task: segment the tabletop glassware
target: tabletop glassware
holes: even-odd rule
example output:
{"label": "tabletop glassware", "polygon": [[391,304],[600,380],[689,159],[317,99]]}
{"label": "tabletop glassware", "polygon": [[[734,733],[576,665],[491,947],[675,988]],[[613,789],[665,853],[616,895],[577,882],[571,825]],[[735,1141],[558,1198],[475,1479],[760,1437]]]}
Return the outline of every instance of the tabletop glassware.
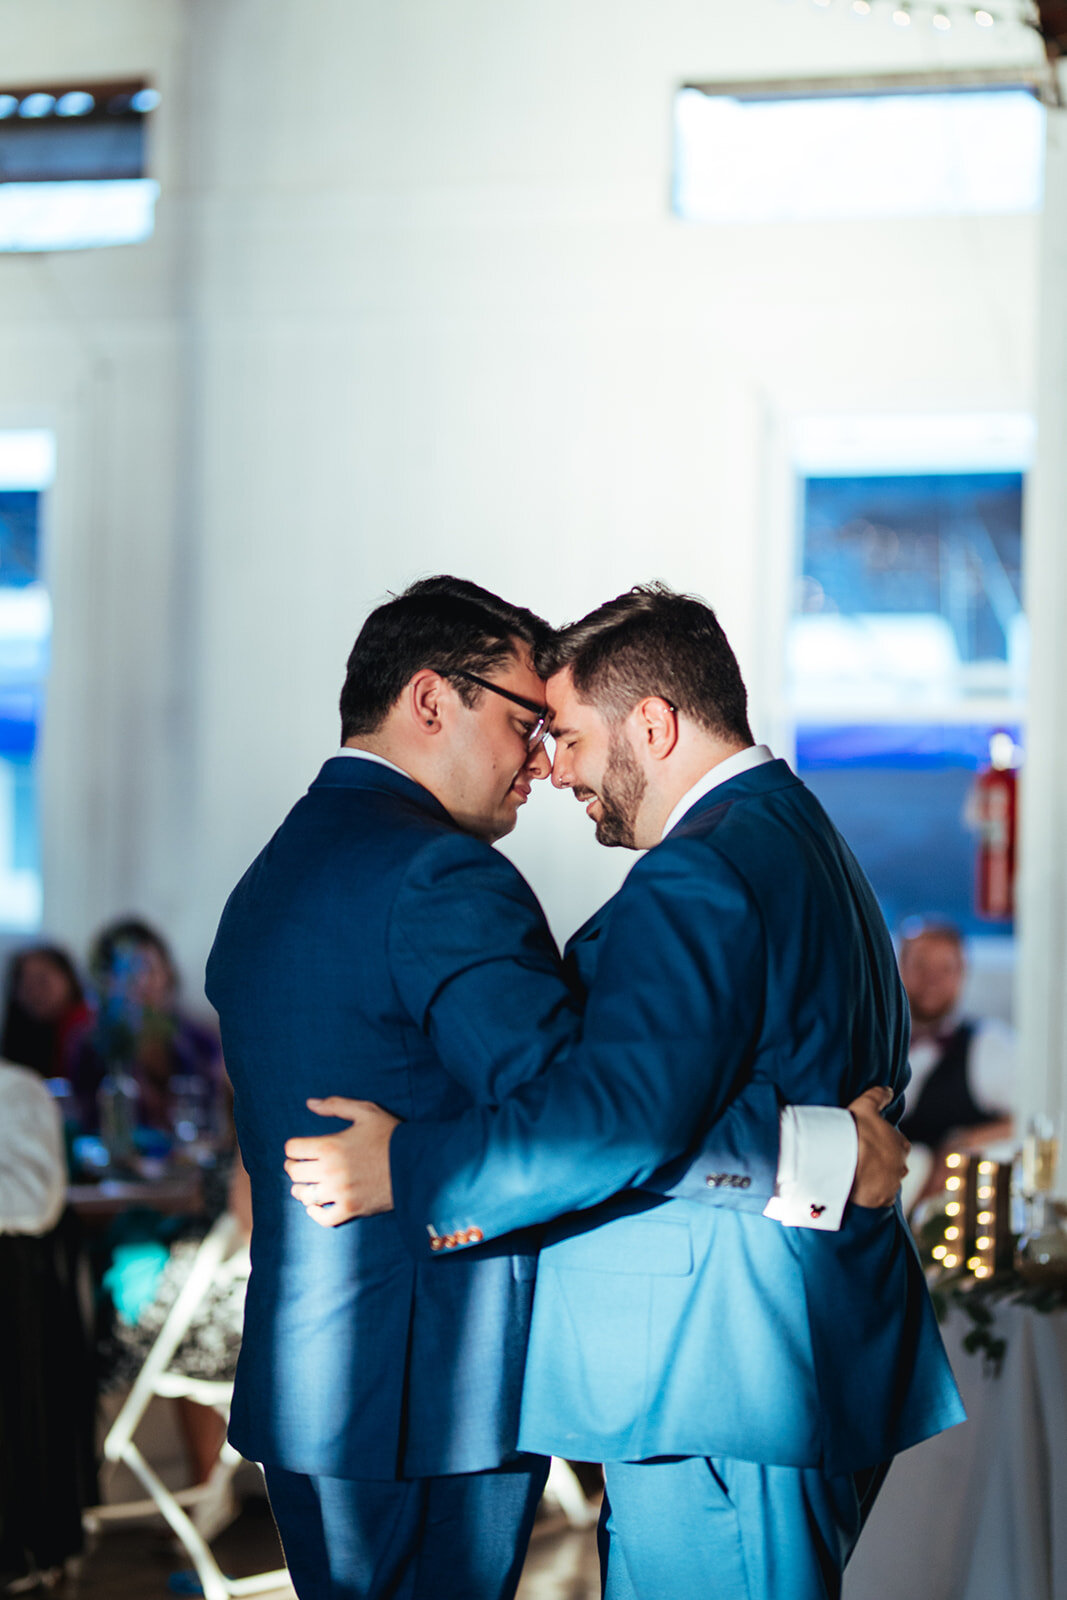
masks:
{"label": "tabletop glassware", "polygon": [[1016,1249],[1016,1266],[1022,1276],[1046,1279],[1054,1276],[1058,1279],[1067,1278],[1067,1234],[1061,1224],[1061,1208],[1052,1199],[1056,1184],[1060,1152],[1060,1120],[1046,1113],[1035,1113],[1028,1121],[1020,1155],[1020,1186],[1026,1209],[1024,1228]]}

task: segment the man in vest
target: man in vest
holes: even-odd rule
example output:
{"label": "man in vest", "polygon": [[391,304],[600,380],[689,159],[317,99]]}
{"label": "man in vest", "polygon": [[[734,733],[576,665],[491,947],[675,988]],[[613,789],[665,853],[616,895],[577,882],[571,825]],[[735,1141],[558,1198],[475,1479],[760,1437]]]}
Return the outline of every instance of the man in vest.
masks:
{"label": "man in vest", "polygon": [[904,1193],[906,1205],[943,1183],[942,1158],[949,1148],[974,1147],[1011,1136],[1016,1054],[1014,1036],[1007,1026],[992,1019],[978,1020],[963,1016],[960,1008],[966,970],[963,940],[958,928],[948,923],[927,922],[908,932],[901,945],[899,966],[911,1013],[910,1079],[901,1129],[916,1148]]}

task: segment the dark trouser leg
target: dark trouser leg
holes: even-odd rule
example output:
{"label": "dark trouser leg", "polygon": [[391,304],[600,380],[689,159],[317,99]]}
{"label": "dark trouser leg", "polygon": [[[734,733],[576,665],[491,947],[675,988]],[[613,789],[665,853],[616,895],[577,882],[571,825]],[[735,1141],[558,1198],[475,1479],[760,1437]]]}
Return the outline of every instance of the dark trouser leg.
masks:
{"label": "dark trouser leg", "polygon": [[515,1464],[489,1472],[395,1482],[311,1477],[266,1467],[267,1487],[294,1586],[300,1600],[458,1600],[510,1600],[517,1585],[533,1518],[548,1469],[543,1458],[525,1457]]}
{"label": "dark trouser leg", "polygon": [[843,1568],[859,1533],[862,1520],[861,1492],[871,1487],[849,1475],[830,1477],[816,1470],[761,1465],[729,1459],[667,1458],[647,1463],[611,1463],[605,1468],[608,1500],[605,1600],[762,1600],[838,1600]]}
{"label": "dark trouser leg", "polygon": [[526,1456],[492,1472],[427,1479],[428,1493],[412,1600],[512,1600],[519,1581],[536,1510],[547,1476],[549,1463],[546,1457]]}
{"label": "dark trouser leg", "polygon": [[268,1493],[292,1581],[300,1600],[397,1600],[410,1592],[410,1580],[421,1518],[423,1493],[421,1483],[312,1477],[269,1466],[265,1470]]}

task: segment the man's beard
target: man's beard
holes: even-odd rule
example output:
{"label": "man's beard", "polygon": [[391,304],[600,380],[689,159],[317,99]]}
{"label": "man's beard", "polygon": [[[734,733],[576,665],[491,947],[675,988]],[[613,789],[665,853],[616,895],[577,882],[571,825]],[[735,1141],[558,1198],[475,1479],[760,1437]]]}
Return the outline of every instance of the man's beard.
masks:
{"label": "man's beard", "polygon": [[622,733],[617,731],[612,734],[607,762],[599,796],[602,814],[595,824],[595,837],[600,844],[611,847],[619,846],[636,850],[635,830],[637,817],[648,783]]}

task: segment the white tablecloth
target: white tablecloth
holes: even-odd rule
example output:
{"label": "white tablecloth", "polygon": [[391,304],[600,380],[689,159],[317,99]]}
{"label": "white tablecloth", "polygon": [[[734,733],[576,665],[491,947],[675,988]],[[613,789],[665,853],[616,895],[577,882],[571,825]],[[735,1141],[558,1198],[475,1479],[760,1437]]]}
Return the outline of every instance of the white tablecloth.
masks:
{"label": "white tablecloth", "polygon": [[1067,1312],[1040,1314],[1026,1307],[998,1305],[994,1331],[1007,1337],[1007,1350],[999,1377],[987,1376],[982,1355],[968,1355],[961,1342],[973,1323],[955,1310],[942,1329],[969,1421],[901,1455],[893,1465],[845,1576],[844,1600],[1067,1600]]}

